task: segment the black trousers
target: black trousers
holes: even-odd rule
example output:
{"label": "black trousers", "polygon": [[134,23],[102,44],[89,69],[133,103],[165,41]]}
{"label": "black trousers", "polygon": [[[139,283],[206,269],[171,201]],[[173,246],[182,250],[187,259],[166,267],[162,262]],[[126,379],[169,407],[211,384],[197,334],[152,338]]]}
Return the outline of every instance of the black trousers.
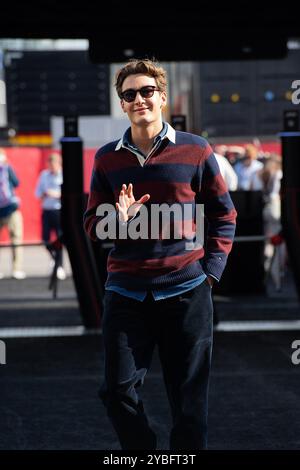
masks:
{"label": "black trousers", "polygon": [[58,239],[62,234],[61,221],[61,210],[56,210],[44,209],[42,213],[42,237],[45,244],[48,249],[53,257],[53,258],[57,257],[58,266],[63,266],[63,253],[62,249],[55,250],[49,249],[49,245],[51,233],[53,231]]}
{"label": "black trousers", "polygon": [[213,324],[213,311],[210,287],[206,279],[201,285],[180,295],[155,301],[150,291],[143,303],[111,291],[105,291],[104,301],[103,330],[105,353],[105,380],[99,393],[107,410],[108,415],[118,436],[122,449],[156,449],[156,436],[149,424],[142,402],[139,398],[137,389],[143,382],[151,363],[154,348],[157,344],[167,394],[171,409],[173,425],[170,434],[170,450],[192,449],[196,450],[205,449],[207,445],[207,420],[209,375],[211,363]]}

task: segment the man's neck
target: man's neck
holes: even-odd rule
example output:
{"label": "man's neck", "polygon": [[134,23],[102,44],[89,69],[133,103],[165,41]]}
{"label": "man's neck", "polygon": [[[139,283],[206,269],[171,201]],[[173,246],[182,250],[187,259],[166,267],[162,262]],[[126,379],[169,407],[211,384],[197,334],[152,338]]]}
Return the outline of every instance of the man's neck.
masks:
{"label": "man's neck", "polygon": [[154,140],[157,135],[162,131],[163,125],[162,120],[158,123],[152,124],[146,127],[134,126],[133,124],[131,127],[131,136],[133,144],[138,148],[146,155],[149,153],[153,145]]}

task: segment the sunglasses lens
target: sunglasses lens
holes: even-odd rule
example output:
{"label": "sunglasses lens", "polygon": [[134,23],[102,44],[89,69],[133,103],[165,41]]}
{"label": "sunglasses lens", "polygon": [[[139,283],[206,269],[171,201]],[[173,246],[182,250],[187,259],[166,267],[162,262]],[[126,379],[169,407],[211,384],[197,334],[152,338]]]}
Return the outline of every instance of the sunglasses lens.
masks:
{"label": "sunglasses lens", "polygon": [[143,98],[149,98],[153,96],[155,89],[156,88],[151,86],[147,86],[142,88],[141,87],[140,93]]}
{"label": "sunglasses lens", "polygon": [[125,91],[122,95],[123,99],[127,102],[131,102],[134,101],[136,95],[136,91],[134,90],[129,90]]}

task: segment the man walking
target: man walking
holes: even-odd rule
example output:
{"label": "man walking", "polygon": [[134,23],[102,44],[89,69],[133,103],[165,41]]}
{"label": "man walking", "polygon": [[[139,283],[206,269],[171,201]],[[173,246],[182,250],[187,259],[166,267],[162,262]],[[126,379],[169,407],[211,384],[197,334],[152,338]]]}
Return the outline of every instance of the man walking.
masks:
{"label": "man walking", "polygon": [[[111,142],[96,152],[87,208],[84,217],[85,230],[92,239],[103,238],[106,228],[116,225],[116,237],[111,229],[107,231],[115,241],[114,248],[109,252],[107,267],[108,276],[105,286],[103,324],[103,335],[105,351],[105,378],[100,394],[123,449],[156,449],[156,436],[149,424],[138,390],[143,383],[151,363],[154,346],[158,347],[164,380],[171,409],[173,422],[170,434],[170,450],[205,449],[207,445],[207,417],[209,376],[211,360],[213,326],[211,288],[221,277],[234,237],[236,212],[210,146],[204,138],[184,132],[176,131],[162,119],[162,112],[167,100],[166,71],[153,61],[132,59],[117,72],[116,87],[122,109],[132,123],[120,141]],[[206,223],[204,245],[196,241],[200,209],[204,205]],[[173,217],[164,223],[164,216],[173,209]],[[161,217],[153,220],[157,210],[161,210]],[[157,233],[157,219],[162,221]],[[139,227],[141,236],[136,236]]]}

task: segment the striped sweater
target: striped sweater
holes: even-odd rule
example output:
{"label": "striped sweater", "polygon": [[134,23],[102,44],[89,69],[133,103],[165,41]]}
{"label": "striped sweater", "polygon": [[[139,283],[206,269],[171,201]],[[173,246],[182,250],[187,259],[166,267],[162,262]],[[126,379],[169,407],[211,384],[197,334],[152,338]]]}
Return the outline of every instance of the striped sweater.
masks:
{"label": "striped sweater", "polygon": [[[168,131],[161,142],[144,161],[132,149],[122,145],[122,140],[109,143],[96,152],[87,207],[84,216],[84,228],[91,239],[97,240],[96,227],[107,219],[96,214],[97,208],[102,204],[110,204],[114,207],[123,183],[127,184],[132,183],[136,200],[148,192],[151,196],[145,207],[148,211],[148,238],[124,239],[116,238],[107,260],[107,275],[106,287],[112,285],[130,289],[161,289],[172,286],[197,278],[203,273],[210,274],[219,280],[225,267],[228,255],[232,247],[235,230],[236,212],[212,150],[207,141],[203,138],[189,133],[176,131],[168,124]],[[180,239],[175,235],[176,217],[169,221],[171,237],[163,238],[165,226],[160,228],[158,237],[151,238],[151,206],[165,204],[170,207],[174,204],[182,208],[183,215],[185,206],[190,206],[192,217],[193,231],[195,231],[195,212],[196,204],[203,204],[206,223],[205,244],[197,249],[189,249],[187,242],[191,240],[194,232],[188,233],[182,228]],[[126,224],[128,229],[135,219]]]}

